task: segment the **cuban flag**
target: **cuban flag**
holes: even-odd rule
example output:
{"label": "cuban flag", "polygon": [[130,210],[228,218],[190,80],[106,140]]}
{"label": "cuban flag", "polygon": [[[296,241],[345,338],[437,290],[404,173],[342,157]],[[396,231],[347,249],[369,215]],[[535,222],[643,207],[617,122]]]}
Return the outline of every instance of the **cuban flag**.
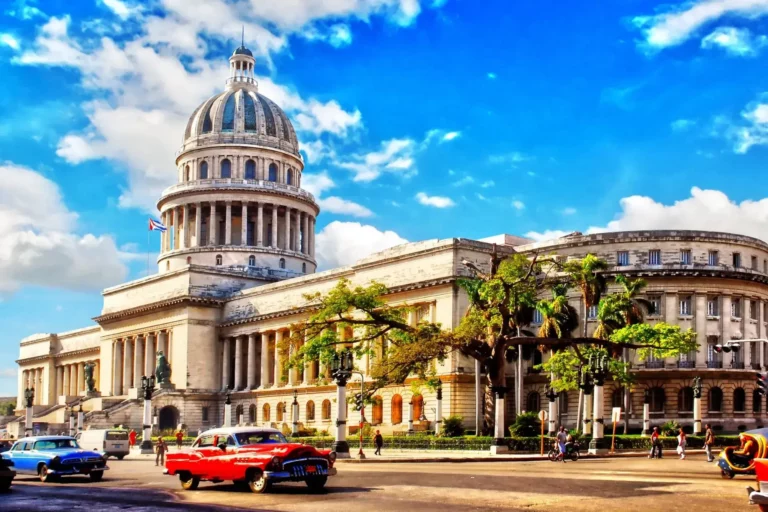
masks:
{"label": "cuban flag", "polygon": [[155,230],[163,232],[167,231],[167,230],[166,226],[162,224],[162,223],[151,218],[149,218],[149,230],[151,231]]}

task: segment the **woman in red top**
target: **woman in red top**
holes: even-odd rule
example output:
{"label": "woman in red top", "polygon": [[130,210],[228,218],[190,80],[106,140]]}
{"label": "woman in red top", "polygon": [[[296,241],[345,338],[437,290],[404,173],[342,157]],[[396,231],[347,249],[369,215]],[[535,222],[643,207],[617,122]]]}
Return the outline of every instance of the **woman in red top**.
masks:
{"label": "woman in red top", "polygon": [[129,433],[129,444],[131,448],[136,445],[137,434],[135,430],[131,430]]}

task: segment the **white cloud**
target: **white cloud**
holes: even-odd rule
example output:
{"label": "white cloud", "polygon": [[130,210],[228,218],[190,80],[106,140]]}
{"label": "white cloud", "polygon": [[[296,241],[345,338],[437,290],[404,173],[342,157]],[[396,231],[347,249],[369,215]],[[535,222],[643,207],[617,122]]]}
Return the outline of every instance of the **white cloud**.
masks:
{"label": "white cloud", "polygon": [[415,141],[411,139],[393,139],[382,142],[380,150],[364,154],[352,155],[348,161],[342,161],[335,163],[340,167],[352,171],[354,175],[354,181],[361,182],[368,182],[377,178],[384,172],[398,173],[407,176],[411,176],[416,173],[414,158],[416,147]]}
{"label": "white cloud", "polygon": [[128,270],[120,260],[117,247],[110,236],[76,235],[77,214],[68,210],[63,202],[58,186],[40,174],[27,168],[7,163],[0,165],[0,295],[11,293],[26,285],[83,290],[97,290],[124,280]]}
{"label": "white cloud", "polygon": [[568,216],[573,215],[577,213],[577,209],[572,207],[567,207],[562,210],[562,214]]}
{"label": "white cloud", "polygon": [[488,188],[493,187],[495,186],[495,182],[492,180],[487,180],[480,185],[482,189],[483,188]]}
{"label": "white cloud", "polygon": [[9,15],[9,16],[24,20],[30,20],[36,18],[47,18],[47,15],[41,10],[33,5],[29,5],[30,3],[34,3],[35,0],[15,0],[12,7],[5,11],[5,14]]}
{"label": "white cloud", "polygon": [[641,44],[646,48],[653,51],[680,44],[692,37],[701,28],[705,25],[726,16],[733,18],[738,17],[755,18],[768,13],[768,0],[694,0],[696,1],[682,3],[668,11],[652,16],[638,16],[633,19],[633,23],[642,30],[645,39]]}
{"label": "white cloud", "polygon": [[747,153],[752,146],[768,144],[768,93],[763,93],[754,101],[747,105],[741,113],[742,120],[734,122],[724,117],[717,117],[714,122],[715,128],[713,133],[724,136],[732,142],[734,152],[741,154]]}
{"label": "white cloud", "polygon": [[693,127],[696,123],[695,121],[688,119],[679,119],[670,123],[670,126],[673,131],[680,132],[686,131]]}
{"label": "white cloud", "polygon": [[763,35],[753,37],[752,33],[746,28],[740,29],[732,27],[720,27],[702,39],[701,43],[701,47],[705,49],[720,48],[730,55],[740,57],[752,57],[757,56],[760,50],[768,44],[768,38]]}
{"label": "white cloud", "polygon": [[18,40],[12,35],[7,33],[2,33],[0,36],[0,44],[7,46],[14,50],[20,50],[20,44]]}
{"label": "white cloud", "polygon": [[483,195],[479,193],[476,193],[477,200],[478,199],[482,201],[488,201],[488,198],[487,198]]}
{"label": "white cloud", "polygon": [[133,14],[134,10],[128,7],[125,3],[120,0],[99,0],[116,15],[122,19],[126,19]]}
{"label": "white cloud", "polygon": [[460,179],[454,182],[453,181],[453,186],[459,187],[471,184],[475,181],[473,177],[468,175]]}
{"label": "white cloud", "polygon": [[0,369],[0,378],[16,378],[18,374],[18,368],[16,367],[12,367],[10,368],[6,368]]}
{"label": "white cloud", "polygon": [[358,260],[376,252],[408,242],[393,231],[381,231],[372,226],[353,222],[347,222],[333,221],[316,235],[316,253],[318,260],[318,265],[321,270],[352,264]]}
{"label": "white cloud", "polygon": [[441,140],[441,143],[451,141],[461,136],[461,132],[459,131],[452,131],[444,134]]}
{"label": "white cloud", "polygon": [[362,114],[357,109],[353,112],[347,112],[334,100],[324,103],[318,101],[314,99],[304,103],[303,108],[294,118],[296,129],[310,132],[316,135],[327,132],[339,136],[345,136],[350,129],[361,127]]}
{"label": "white cloud", "polygon": [[492,72],[488,72],[487,74],[487,78],[492,80],[497,78],[497,77],[496,73]]}
{"label": "white cloud", "polygon": [[321,195],[326,191],[336,186],[335,183],[328,175],[326,171],[316,174],[306,173],[302,174],[301,187],[305,190],[316,196],[316,197]]}
{"label": "white cloud", "polygon": [[424,138],[420,145],[422,150],[427,148],[435,139],[440,144],[454,140],[462,135],[460,131],[449,131],[441,129],[431,129],[426,133]]}
{"label": "white cloud", "polygon": [[455,205],[454,201],[451,198],[442,196],[429,196],[423,192],[418,192],[415,197],[419,203],[426,206],[430,206],[438,208],[446,208],[451,207]]}
{"label": "white cloud", "polygon": [[334,196],[318,199],[318,203],[322,211],[329,213],[349,215],[356,217],[369,217],[373,215],[373,212],[367,208],[357,203]]}
{"label": "white cloud", "polygon": [[523,162],[528,161],[534,158],[521,152],[514,151],[509,153],[493,155],[489,156],[489,162],[495,164],[514,164]]}
{"label": "white cloud", "polygon": [[514,200],[512,203],[512,207],[519,211],[525,209],[525,205],[522,201],[518,200]]}
{"label": "white cloud", "polygon": [[344,23],[339,23],[331,26],[326,29],[325,27],[313,26],[304,30],[300,35],[306,39],[312,41],[327,41],[332,47],[339,48],[349,46],[352,42],[353,38],[351,30],[348,24]]}
{"label": "white cloud", "polygon": [[541,241],[550,240],[563,237],[571,232],[560,230],[547,230],[543,232],[529,231],[524,236],[533,240],[537,242]]}

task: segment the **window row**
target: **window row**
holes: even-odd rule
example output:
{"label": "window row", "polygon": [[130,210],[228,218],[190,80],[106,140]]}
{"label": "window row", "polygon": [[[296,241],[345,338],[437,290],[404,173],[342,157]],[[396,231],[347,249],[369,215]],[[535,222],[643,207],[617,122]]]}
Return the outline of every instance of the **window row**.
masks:
{"label": "window row", "polygon": [[[648,253],[646,264],[651,265],[662,265],[662,251],[659,249],[651,249]],[[679,258],[677,261],[682,265],[692,265],[694,262],[691,249],[681,249],[679,252]],[[708,251],[706,263],[709,266],[721,266],[719,251],[715,250]],[[626,266],[630,265],[630,256],[629,251],[617,251],[616,260],[618,266]],[[741,253],[735,252],[731,254],[731,265],[736,268],[742,268],[742,257]],[[758,270],[759,258],[753,254],[750,258],[750,268],[753,270]],[[768,274],[768,259],[764,258],[762,262],[762,272]]]}
{"label": "window row", "polygon": [[[209,165],[207,161],[200,162],[199,166],[197,179],[221,178],[223,179],[232,178],[232,162],[226,158],[220,161],[218,175],[209,171]],[[245,162],[244,179],[249,180],[257,180],[256,163],[254,160],[250,159]],[[298,171],[291,169],[287,169],[284,182],[288,185],[298,186]],[[278,167],[276,163],[271,163],[268,167],[266,181],[277,182],[279,178]],[[186,165],[184,171],[184,182],[193,181],[192,172],[190,166]]]}
{"label": "window row", "polygon": [[[248,259],[248,267],[256,267],[256,257],[252,255]],[[215,260],[215,265],[220,267],[223,263],[223,255],[216,255]],[[286,269],[286,262],[285,258],[280,258],[278,263],[280,269]],[[302,273],[307,273],[307,267],[306,262],[302,262]],[[191,262],[191,257],[187,257],[187,263],[190,264]]]}

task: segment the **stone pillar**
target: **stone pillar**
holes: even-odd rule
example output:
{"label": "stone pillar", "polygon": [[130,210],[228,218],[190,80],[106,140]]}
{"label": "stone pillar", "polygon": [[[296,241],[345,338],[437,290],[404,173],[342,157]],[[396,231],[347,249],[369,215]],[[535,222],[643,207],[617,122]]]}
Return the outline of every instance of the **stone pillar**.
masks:
{"label": "stone pillar", "polygon": [[261,382],[260,384],[262,389],[266,389],[269,385],[269,335],[266,333],[261,333],[261,355],[260,353],[261,362]]}
{"label": "stone pillar", "polygon": [[593,429],[592,440],[590,443],[589,453],[596,454],[606,453],[607,449],[602,446],[604,435],[604,420],[603,416],[604,404],[604,386],[595,384],[594,388],[593,421]]}
{"label": "stone pillar", "polygon": [[231,219],[232,217],[231,213],[232,205],[230,201],[226,201],[225,222],[225,245],[231,245],[232,225]]}
{"label": "stone pillar", "polygon": [[282,380],[282,359],[280,355],[280,351],[279,346],[283,339],[283,330],[278,330],[275,334],[275,366],[274,370],[275,374],[274,382],[276,387],[283,385]]}
{"label": "stone pillar", "polygon": [[[758,326],[757,331],[759,339],[766,339],[765,319],[765,302],[761,301],[758,301]],[[764,371],[766,366],[765,363],[765,342],[760,342],[758,345],[758,353],[760,368]]]}
{"label": "stone pillar", "polygon": [[259,202],[258,204],[257,211],[256,240],[257,246],[263,246],[263,203]]}
{"label": "stone pillar", "polygon": [[202,203],[198,202],[195,207],[195,242],[194,246],[197,247],[201,246],[202,234],[202,218],[203,214]]}
{"label": "stone pillar", "polygon": [[149,376],[154,374],[156,358],[154,346],[155,342],[155,333],[150,333],[146,335],[144,342],[144,349],[145,351],[144,356],[145,370],[144,368],[145,375]]}
{"label": "stone pillar", "polygon": [[309,224],[308,219],[309,215],[305,213],[301,215],[303,220],[302,231],[302,236],[301,251],[304,255],[309,253],[308,246],[308,228]]}
{"label": "stone pillar", "polygon": [[239,390],[243,389],[243,361],[244,353],[243,355],[245,338],[243,335],[235,337],[235,354],[234,389]]}
{"label": "stone pillar", "polygon": [[176,250],[179,246],[179,236],[180,232],[178,218],[178,213],[176,208],[171,208],[169,211],[173,232],[173,239],[171,242],[171,250]]}
{"label": "stone pillar", "polygon": [[[71,367],[70,390],[70,396],[78,396],[78,381],[79,383],[78,369],[76,364],[72,364]],[[33,379],[34,377],[34,370],[33,372]]]}
{"label": "stone pillar", "polygon": [[694,417],[693,434],[696,435],[701,435],[702,431],[701,401],[701,397],[694,397],[693,412]]}
{"label": "stone pillar", "polygon": [[124,342],[123,374],[123,393],[128,393],[128,391],[132,386],[133,353],[133,348],[131,338],[126,338]]}
{"label": "stone pillar", "polygon": [[286,207],[285,212],[284,237],[285,250],[291,250],[291,217],[290,208]]}
{"label": "stone pillar", "polygon": [[143,374],[144,364],[143,358],[144,350],[143,346],[144,344],[144,338],[140,335],[135,337],[134,358],[134,363],[133,384],[134,388],[141,389],[141,378]]}
{"label": "stone pillar", "polygon": [[271,248],[278,248],[278,211],[277,213],[278,208],[276,204],[272,204],[272,241]]}
{"label": "stone pillar", "polygon": [[650,436],[650,403],[643,403],[643,425],[642,436]]}
{"label": "stone pillar", "polygon": [[[77,394],[84,392],[86,388],[85,379],[84,366],[84,362],[80,362],[78,365],[78,377]],[[40,374],[39,377],[43,377]]]}
{"label": "stone pillar", "polygon": [[[54,397],[57,397],[61,394],[62,386],[62,382],[63,374],[61,366],[55,366],[55,380]],[[59,401],[55,398],[55,404]]]}
{"label": "stone pillar", "polygon": [[[722,324],[720,344],[725,344],[731,339],[732,327],[731,328],[732,320],[731,309],[732,299],[730,296],[722,295],[722,310],[720,314]],[[721,353],[721,355],[723,368],[730,368],[732,361],[732,353]]]}
{"label": "stone pillar", "polygon": [[189,248],[189,205],[185,204],[182,208],[182,214],[183,218],[182,221],[182,225],[181,248]]}
{"label": "stone pillar", "polygon": [[310,221],[309,234],[310,246],[309,244],[310,250],[310,254],[313,258],[315,254],[315,218],[311,216]]}
{"label": "stone pillar", "polygon": [[97,360],[93,363],[95,364],[94,371],[95,389],[97,390],[101,390],[100,379],[100,362],[101,361]]}
{"label": "stone pillar", "polygon": [[222,389],[226,390],[229,388],[230,378],[230,363],[231,353],[230,338],[224,338],[223,343],[222,368]]}
{"label": "stone pillar", "polygon": [[505,401],[506,387],[492,387],[492,391],[494,395],[495,401],[494,430],[494,438],[492,441],[491,450],[491,454],[505,453],[509,450],[504,440],[505,434],[505,413],[506,405]]}
{"label": "stone pillar", "polygon": [[258,385],[256,377],[257,373],[257,364],[256,355],[257,349],[256,334],[249,334],[248,337],[247,362],[247,389],[251,390],[255,389]]}
{"label": "stone pillar", "polygon": [[294,251],[298,253],[302,251],[300,245],[301,243],[300,238],[301,212],[297,210],[293,222],[294,222],[293,229],[293,247]]}
{"label": "stone pillar", "polygon": [[113,347],[112,390],[112,394],[116,396],[122,395],[122,360],[123,342],[120,340],[116,340]]}
{"label": "stone pillar", "polygon": [[337,397],[336,402],[337,408],[336,437],[333,448],[339,458],[350,458],[348,442],[347,444],[346,440],[346,381],[341,382],[337,383]]}
{"label": "stone pillar", "polygon": [[[549,418],[548,423],[548,436],[554,436],[557,431],[556,421],[557,407],[557,401],[556,403],[557,396],[553,394],[548,400],[549,404],[548,411]],[[529,412],[535,412],[534,410]]]}
{"label": "stone pillar", "polygon": [[217,231],[218,221],[216,210],[216,203],[212,201],[210,205],[209,226],[209,236],[208,245],[218,245],[217,235]]}
{"label": "stone pillar", "polygon": [[248,208],[247,203],[244,202],[242,205],[242,209],[241,218],[242,222],[241,231],[241,246],[248,246],[247,240],[248,220]]}
{"label": "stone pillar", "polygon": [[[298,368],[292,367],[289,371],[289,385],[293,387],[294,386],[298,385],[299,381],[298,376]],[[289,357],[293,357],[296,353],[298,346],[291,341],[289,352]],[[289,331],[289,339],[291,339],[293,333]]]}
{"label": "stone pillar", "polygon": [[584,400],[584,410],[583,429],[583,433],[585,437],[590,437],[592,434],[592,414],[593,406],[592,395],[591,390],[585,390],[583,398]]}
{"label": "stone pillar", "polygon": [[707,296],[704,294],[695,294],[694,316],[694,328],[697,334],[697,342],[699,346],[695,356],[695,366],[698,368],[706,368],[707,350],[707,343],[706,339],[707,329]]}
{"label": "stone pillar", "polygon": [[69,396],[70,376],[69,365],[65,365],[60,368],[62,368],[63,380],[63,384],[59,392],[61,396]]}
{"label": "stone pillar", "polygon": [[158,349],[157,347],[158,352],[162,351],[168,361],[170,362],[168,342],[168,331],[164,330],[160,330],[158,334]]}

